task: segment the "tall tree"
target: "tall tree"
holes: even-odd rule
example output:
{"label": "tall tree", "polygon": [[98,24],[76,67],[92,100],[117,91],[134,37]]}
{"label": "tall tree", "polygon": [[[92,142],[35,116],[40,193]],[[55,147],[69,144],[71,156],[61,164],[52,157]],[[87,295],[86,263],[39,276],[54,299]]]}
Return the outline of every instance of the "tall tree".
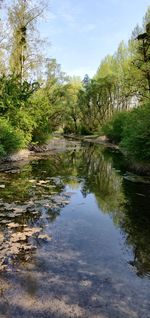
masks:
{"label": "tall tree", "polygon": [[7,53],[6,55],[7,50],[6,52],[7,46],[6,47],[7,38],[7,34],[8,36],[6,26],[2,17],[3,14],[2,13],[4,5],[4,1],[2,0],[0,0],[0,76],[2,76],[6,71],[6,63],[7,57],[6,58]]}
{"label": "tall tree", "polygon": [[2,21],[1,19],[0,22],[0,75],[3,75],[5,73],[6,69],[5,59],[6,53],[5,55],[6,51],[6,34],[3,22]]}
{"label": "tall tree", "polygon": [[79,92],[82,87],[83,83],[81,81],[80,77],[79,77],[74,76],[70,78],[68,83],[66,84],[64,88],[65,92],[66,105],[65,106],[65,122],[66,132],[67,130],[67,129],[76,133],[78,133],[78,128],[80,121],[80,114],[81,116],[78,100],[78,96]]}
{"label": "tall tree", "polygon": [[139,34],[136,40],[137,42],[137,51],[133,59],[133,63],[136,68],[137,68],[139,77],[139,86],[138,90],[141,97],[147,97],[149,100],[150,94],[150,24],[149,22],[146,26],[146,29],[144,33]]}
{"label": "tall tree", "polygon": [[40,40],[36,37],[37,31],[37,21],[43,13],[45,8],[45,2],[30,0],[32,1],[20,0],[14,0],[8,10],[8,19],[10,27],[11,39],[10,65],[10,68],[13,73],[19,77],[22,81],[28,77],[31,72],[37,65],[40,56],[39,51],[38,45]]}

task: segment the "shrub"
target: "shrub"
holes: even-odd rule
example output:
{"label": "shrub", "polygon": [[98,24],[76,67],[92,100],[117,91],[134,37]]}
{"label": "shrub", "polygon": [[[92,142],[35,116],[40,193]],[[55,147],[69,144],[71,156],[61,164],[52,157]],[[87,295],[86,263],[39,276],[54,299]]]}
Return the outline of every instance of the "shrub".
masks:
{"label": "shrub", "polygon": [[150,102],[137,108],[129,112],[125,112],[117,113],[112,119],[112,120],[107,123],[103,126],[103,131],[110,140],[115,143],[119,144],[123,151],[124,151],[131,157],[137,160],[148,161],[150,160]]}
{"label": "shrub", "polygon": [[17,150],[21,149],[21,148],[25,147],[26,144],[25,143],[24,134],[19,130],[15,130],[7,120],[3,118],[4,119],[0,119],[0,155],[3,156],[12,153]]}
{"label": "shrub", "polygon": [[79,133],[82,135],[92,135],[93,133],[89,128],[83,125],[79,128]]}
{"label": "shrub", "polygon": [[102,130],[104,134],[108,137],[111,142],[118,144],[122,140],[123,136],[123,132],[126,120],[129,115],[129,113],[125,112],[119,112],[115,114],[112,119],[103,126]]}
{"label": "shrub", "polygon": [[20,131],[21,131],[24,136],[24,139],[27,146],[30,142],[32,138],[32,134],[33,130],[36,125],[36,123],[34,119],[33,120],[33,115],[30,114],[29,110],[24,110],[21,109],[13,111],[11,115],[10,120],[11,125]]}
{"label": "shrub", "polygon": [[150,103],[147,104],[142,106],[138,108],[133,110],[127,118],[124,127],[123,131],[122,140],[120,144],[123,149],[127,151],[132,157],[147,161],[150,160]]}
{"label": "shrub", "polygon": [[69,134],[74,133],[74,132],[71,126],[67,125],[66,125],[63,130],[64,134]]}
{"label": "shrub", "polygon": [[51,129],[50,124],[47,123],[49,122],[44,122],[46,123],[41,123],[41,126],[40,124],[33,130],[32,135],[32,142],[36,143],[40,145],[44,144],[45,143],[49,140],[52,130]]}
{"label": "shrub", "polygon": [[3,146],[0,144],[0,158],[5,156],[6,154],[6,153]]}
{"label": "shrub", "polygon": [[[25,142],[26,146],[31,140],[32,136],[32,132],[36,125],[36,119],[35,115],[32,110],[33,106],[32,105],[31,98],[34,92],[39,88],[39,84],[35,82],[32,83],[25,81],[22,83],[19,78],[12,74],[13,75],[4,76],[6,75],[0,77],[0,115],[9,120],[9,124],[5,119],[5,129],[4,126],[4,118],[2,123],[1,121],[2,131],[4,127],[3,134],[7,129],[7,133],[11,131],[10,142],[15,148],[15,142],[18,148],[20,143]],[[8,151],[14,147],[9,145],[8,147]],[[6,134],[4,138],[7,139]],[[38,113],[38,108],[37,111]],[[5,142],[6,144],[6,139]],[[7,142],[8,144],[8,139]]]}

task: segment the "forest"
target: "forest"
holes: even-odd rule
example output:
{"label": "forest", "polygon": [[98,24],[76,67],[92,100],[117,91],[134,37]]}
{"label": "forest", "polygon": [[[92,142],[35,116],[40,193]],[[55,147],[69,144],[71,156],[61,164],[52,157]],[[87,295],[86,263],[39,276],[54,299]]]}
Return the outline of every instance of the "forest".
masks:
{"label": "forest", "polygon": [[54,131],[64,134],[87,135],[105,135],[113,143],[119,145],[120,149],[130,157],[147,163],[150,158],[150,6],[147,10],[141,26],[137,25],[133,31],[131,29],[131,36],[127,43],[121,42],[113,55],[106,56],[101,62],[93,78],[89,78],[87,73],[83,79],[76,76],[70,77],[61,70],[61,66],[55,59],[45,55],[40,48],[46,46],[45,39],[40,38],[38,27],[38,20],[44,18],[47,5],[45,1],[28,1],[16,0],[9,5],[1,0],[0,41],[0,154],[2,158],[20,149],[27,148],[33,145],[42,145],[48,141]]}

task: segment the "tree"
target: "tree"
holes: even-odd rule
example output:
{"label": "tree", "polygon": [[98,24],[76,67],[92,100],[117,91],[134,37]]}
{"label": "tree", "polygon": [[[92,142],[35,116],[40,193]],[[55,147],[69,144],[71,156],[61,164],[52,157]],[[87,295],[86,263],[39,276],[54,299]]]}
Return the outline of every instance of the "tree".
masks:
{"label": "tree", "polygon": [[85,74],[85,75],[82,82],[83,82],[83,84],[85,87],[89,85],[90,83],[90,78],[88,74]]}
{"label": "tree", "polygon": [[[6,63],[7,59],[6,48],[7,48],[6,46],[7,36],[8,34],[5,23],[2,19],[1,17],[0,19],[0,76],[1,76],[6,73]],[[1,0],[0,3],[0,9],[2,13],[3,6],[3,2],[5,1]]]}
{"label": "tree", "polygon": [[8,14],[8,19],[10,27],[10,32],[11,34],[10,39],[11,43],[10,62],[10,68],[11,72],[20,77],[21,82],[28,77],[38,64],[40,57],[38,43],[39,45],[39,39],[36,38],[35,35],[37,31],[36,25],[37,21],[43,13],[45,8],[45,2],[38,1],[30,0],[32,1],[20,0],[13,0],[13,4],[9,7]]}
{"label": "tree", "polygon": [[144,89],[144,93],[149,99],[150,93],[150,23],[146,25],[146,32],[143,33],[138,35],[137,39],[139,43],[138,42],[138,47],[136,59],[134,60],[134,64],[138,69],[141,73],[141,78],[143,83]]}
{"label": "tree", "polygon": [[150,93],[150,7],[148,7],[148,9],[143,19],[143,23],[142,27],[136,26],[136,27],[132,33],[132,37],[129,41],[129,49],[131,57],[131,74],[133,74],[133,78],[132,85],[134,93],[137,97],[140,102],[146,99],[149,99]]}
{"label": "tree", "polygon": [[6,49],[5,51],[6,46],[5,39],[6,41],[5,33],[6,35],[4,28],[3,22],[0,19],[0,75],[1,75],[5,74],[6,70],[6,62],[5,64],[6,57],[5,52],[6,54]]}
{"label": "tree", "polygon": [[66,103],[65,110],[66,108],[65,123],[65,131],[68,132],[73,132],[78,133],[78,130],[80,122],[80,110],[78,102],[78,94],[83,85],[81,81],[80,77],[75,77],[75,76],[70,78],[68,83],[66,84],[64,88],[66,97]]}
{"label": "tree", "polygon": [[61,66],[57,63],[56,59],[48,59],[46,65],[45,80],[42,85],[40,89],[34,94],[31,100],[33,107],[33,115],[36,120],[37,125],[33,132],[33,140],[36,141],[45,142],[49,136],[50,133],[63,125],[65,116],[66,98],[66,91],[65,86],[67,82],[68,78],[67,78],[65,73],[61,71]]}
{"label": "tree", "polygon": [[150,22],[150,6],[149,6],[143,19],[143,31],[144,31],[148,23],[149,25]]}
{"label": "tree", "polygon": [[114,84],[114,80],[113,76],[108,76],[104,78],[99,78],[98,80],[92,79],[89,85],[85,87],[79,91],[79,97],[78,101],[80,109],[81,115],[81,130],[85,133],[92,133],[92,131],[97,131],[101,125],[106,119],[108,117],[111,115],[113,108],[113,100]]}

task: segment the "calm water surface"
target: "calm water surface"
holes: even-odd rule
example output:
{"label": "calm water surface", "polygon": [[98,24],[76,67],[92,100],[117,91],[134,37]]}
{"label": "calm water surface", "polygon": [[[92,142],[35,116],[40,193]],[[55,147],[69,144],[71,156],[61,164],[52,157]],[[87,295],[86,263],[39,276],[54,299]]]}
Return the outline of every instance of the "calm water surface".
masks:
{"label": "calm water surface", "polygon": [[128,172],[123,158],[119,153],[105,149],[99,146],[84,146],[79,149],[73,148],[65,152],[52,154],[32,160],[19,166],[13,166],[1,167],[0,178],[0,279],[0,318],[67,318],[71,317],[96,318],[150,318],[150,211],[149,207],[150,197],[150,179],[136,176]]}

